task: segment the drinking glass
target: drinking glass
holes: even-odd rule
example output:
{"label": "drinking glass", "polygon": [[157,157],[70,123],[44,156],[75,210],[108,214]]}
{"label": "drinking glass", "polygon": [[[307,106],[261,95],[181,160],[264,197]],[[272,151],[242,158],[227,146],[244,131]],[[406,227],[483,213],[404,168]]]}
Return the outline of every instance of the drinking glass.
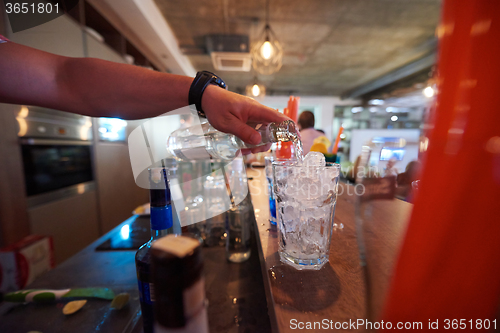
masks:
{"label": "drinking glass", "polygon": [[365,283],[367,320],[374,322],[380,319],[381,312],[387,296],[393,271],[399,251],[399,247],[403,239],[412,208],[412,204],[396,198],[396,176],[379,177],[379,173],[374,171],[373,161],[371,158],[375,145],[364,145],[359,160],[359,166],[356,171],[355,199],[355,212],[356,232],[361,266]]}
{"label": "drinking glass", "polygon": [[318,270],[328,261],[333,225],[334,214],[336,203],[340,170],[340,164],[328,163],[324,166],[301,164],[294,162],[275,161],[273,165],[274,182],[273,187],[278,209],[277,214],[278,223],[279,255],[282,262],[290,265],[299,270],[307,269]]}

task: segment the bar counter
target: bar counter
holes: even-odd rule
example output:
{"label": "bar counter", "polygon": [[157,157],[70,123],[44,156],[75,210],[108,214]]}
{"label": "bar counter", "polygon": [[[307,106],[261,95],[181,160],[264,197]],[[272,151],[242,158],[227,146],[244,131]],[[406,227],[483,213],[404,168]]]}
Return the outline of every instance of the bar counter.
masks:
{"label": "bar counter", "polygon": [[[259,256],[262,268],[266,294],[273,332],[293,332],[300,328],[299,323],[327,321],[331,327],[359,319],[367,319],[367,307],[366,288],[363,268],[360,263],[355,220],[354,194],[355,188],[351,185],[340,182],[334,220],[335,223],[344,225],[344,229],[334,228],[331,242],[329,262],[319,271],[304,270],[300,271],[280,262],[278,251],[278,237],[276,227],[270,227],[267,182],[264,169],[258,168],[249,169],[247,173],[250,178],[249,186],[256,217]],[[398,200],[378,201],[374,205],[372,225],[364,225],[366,241],[370,246],[369,256],[372,299],[375,308],[380,311],[389,282],[391,272],[412,206],[412,204]],[[340,330],[353,331],[344,325]],[[376,310],[374,316],[379,314]]]}
{"label": "bar counter", "polygon": [[[252,254],[250,260],[241,264],[227,263],[223,246],[204,247],[204,256],[210,332],[283,332],[296,331],[300,322],[320,322],[325,319],[333,325],[366,317],[366,291],[362,268],[360,264],[354,217],[354,189],[352,185],[341,184],[335,214],[335,223],[344,225],[344,229],[334,229],[330,251],[330,261],[320,271],[299,271],[279,261],[277,229],[270,226],[267,186],[264,168],[248,168],[249,188],[255,213],[254,236],[252,243]],[[109,287],[116,293],[127,292],[131,295],[129,305],[121,310],[111,310],[109,301],[90,299],[81,311],[65,317],[62,312],[63,303],[34,304],[0,303],[0,331],[9,333],[35,331],[44,332],[142,332],[134,257],[137,248],[149,238],[149,217],[133,216],[71,258],[36,280],[28,288],[59,289],[85,287]],[[398,200],[378,203],[373,225],[368,226],[377,245],[371,253],[373,263],[373,300],[378,305],[382,304],[400,239],[412,205]],[[122,233],[124,228],[130,232],[130,250],[108,250],[113,238]],[[353,329],[346,327],[340,331]]]}
{"label": "bar counter", "polygon": [[[135,254],[138,247],[150,238],[149,216],[133,216],[74,256],[43,275],[26,288],[55,289],[94,287],[104,287],[112,289],[116,294],[126,292],[130,294],[129,304],[121,310],[110,309],[110,301],[90,299],[80,311],[68,316],[63,315],[62,310],[65,302],[35,303],[0,303],[0,333],[24,333],[32,331],[47,333],[55,332],[68,333],[108,332],[113,333],[143,333],[135,265]],[[256,242],[253,236],[252,243],[252,254],[249,260],[239,264],[229,263],[225,256],[225,248],[223,244],[203,248],[206,294],[208,301],[209,328],[211,333],[240,332],[254,332],[271,333],[271,328],[267,311],[266,301]],[[114,245],[119,248],[133,247],[133,249],[115,250],[108,249]],[[125,230],[130,233],[130,237],[121,237]]]}

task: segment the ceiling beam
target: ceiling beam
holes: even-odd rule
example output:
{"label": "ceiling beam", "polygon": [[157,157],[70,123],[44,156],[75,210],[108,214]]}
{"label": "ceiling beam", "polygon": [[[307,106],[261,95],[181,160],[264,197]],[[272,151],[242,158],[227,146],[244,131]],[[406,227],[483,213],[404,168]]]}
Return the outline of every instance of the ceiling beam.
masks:
{"label": "ceiling beam", "polygon": [[416,73],[425,69],[430,68],[435,64],[436,60],[436,53],[433,52],[415,61],[403,66],[384,75],[376,79],[365,84],[355,88],[342,94],[341,97],[342,99],[353,98],[358,98],[363,95],[370,92],[383,87],[396,81]]}
{"label": "ceiling beam", "polygon": [[155,54],[157,58],[170,73],[189,76],[195,76],[196,71],[187,57],[181,52],[176,38],[173,32],[153,0],[89,0],[90,3],[99,7],[99,2],[107,4],[107,8],[113,12],[122,22],[126,24],[128,29],[138,36],[142,44],[148,48],[150,52]]}

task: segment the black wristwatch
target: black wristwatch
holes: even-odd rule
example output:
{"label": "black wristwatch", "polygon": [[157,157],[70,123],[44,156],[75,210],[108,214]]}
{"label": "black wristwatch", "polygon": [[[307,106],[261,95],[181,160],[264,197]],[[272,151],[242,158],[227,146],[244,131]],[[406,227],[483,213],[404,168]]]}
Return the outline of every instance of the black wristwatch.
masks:
{"label": "black wristwatch", "polygon": [[227,90],[227,86],[221,78],[215,74],[207,71],[201,71],[197,73],[190,87],[188,99],[190,105],[194,104],[200,117],[206,117],[205,113],[202,109],[201,104],[203,94],[206,88],[209,84],[213,84]]}

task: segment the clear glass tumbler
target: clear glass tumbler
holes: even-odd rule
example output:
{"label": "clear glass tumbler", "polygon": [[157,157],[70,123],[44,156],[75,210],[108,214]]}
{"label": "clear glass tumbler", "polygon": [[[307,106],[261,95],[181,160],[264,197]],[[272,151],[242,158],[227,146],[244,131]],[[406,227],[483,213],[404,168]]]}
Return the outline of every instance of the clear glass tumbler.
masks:
{"label": "clear glass tumbler", "polygon": [[300,165],[294,162],[286,162],[278,161],[273,163],[274,189],[277,205],[279,248],[280,260],[300,270],[305,269],[319,270],[329,260],[329,252],[333,227],[333,220],[336,203],[340,170],[340,164],[328,163],[324,166]]}

